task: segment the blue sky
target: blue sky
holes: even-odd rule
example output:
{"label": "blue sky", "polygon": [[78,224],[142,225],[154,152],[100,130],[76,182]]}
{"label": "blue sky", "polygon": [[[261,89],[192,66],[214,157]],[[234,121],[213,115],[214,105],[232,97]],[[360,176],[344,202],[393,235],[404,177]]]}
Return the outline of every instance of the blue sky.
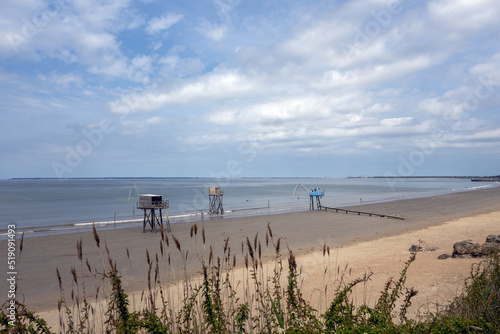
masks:
{"label": "blue sky", "polygon": [[198,176],[205,177],[282,176],[341,177],[350,176],[499,175],[500,167],[500,2],[493,0],[451,0],[259,1],[231,0],[193,1],[20,0],[3,3],[0,12],[0,111],[2,115],[0,145],[0,178],[25,177],[171,176]]}

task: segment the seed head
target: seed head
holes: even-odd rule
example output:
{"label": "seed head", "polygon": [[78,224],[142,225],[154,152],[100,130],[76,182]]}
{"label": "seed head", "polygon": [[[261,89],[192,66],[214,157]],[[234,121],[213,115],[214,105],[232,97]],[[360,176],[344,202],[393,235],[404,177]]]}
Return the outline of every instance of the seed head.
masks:
{"label": "seed head", "polygon": [[206,242],[205,229],[203,224],[202,229],[202,239],[204,246]]}
{"label": "seed head", "polygon": [[269,235],[271,238],[272,240],[273,236],[272,231],[270,226],[270,222],[268,222],[268,227]]}
{"label": "seed head", "polygon": [[57,269],[59,268],[56,268],[56,272],[59,284],[59,285],[60,290],[62,290],[62,281],[59,270]]}
{"label": "seed head", "polygon": [[165,234],[165,241],[167,245],[168,248],[169,246],[169,239],[168,234]]}
{"label": "seed head", "polygon": [[90,273],[92,271],[91,268],[88,258],[86,258],[86,264],[89,271]]}
{"label": "seed head", "polygon": [[78,280],[75,268],[73,267],[71,267],[71,273],[73,277],[75,283],[77,283]]}
{"label": "seed head", "polygon": [[97,233],[94,223],[92,224],[93,234],[97,247],[100,248],[100,242],[99,235]]}
{"label": "seed head", "polygon": [[77,253],[79,261],[82,262],[83,255],[82,248],[82,238],[80,238],[79,242],[77,239]]}
{"label": "seed head", "polygon": [[23,231],[21,236],[19,250],[19,256],[21,256],[23,248],[24,235],[24,231]]}
{"label": "seed head", "polygon": [[254,257],[254,254],[252,246],[250,241],[248,237],[247,238],[247,245],[250,256],[252,259],[253,261]]}
{"label": "seed head", "polygon": [[180,243],[176,237],[172,234],[173,239],[176,246],[179,251],[181,251],[181,247]]}

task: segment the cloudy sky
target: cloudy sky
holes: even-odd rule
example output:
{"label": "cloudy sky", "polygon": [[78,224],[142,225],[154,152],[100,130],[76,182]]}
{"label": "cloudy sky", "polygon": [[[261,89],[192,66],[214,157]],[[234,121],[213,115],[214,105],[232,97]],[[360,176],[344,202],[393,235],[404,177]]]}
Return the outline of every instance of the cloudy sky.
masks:
{"label": "cloudy sky", "polygon": [[351,1],[253,0],[170,1],[54,0],[15,0],[2,3],[0,13],[0,110],[2,118],[0,125],[0,178],[23,177],[169,176],[295,176],[330,177],[391,175],[396,176],[440,175],[499,175],[500,171],[500,4],[499,0],[355,0]]}

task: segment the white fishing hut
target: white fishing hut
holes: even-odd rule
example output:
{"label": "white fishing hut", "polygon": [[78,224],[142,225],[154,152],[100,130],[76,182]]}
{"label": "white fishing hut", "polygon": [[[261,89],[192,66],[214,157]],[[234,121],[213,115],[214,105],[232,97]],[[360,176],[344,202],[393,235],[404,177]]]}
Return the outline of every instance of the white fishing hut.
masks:
{"label": "white fishing hut", "polygon": [[[144,210],[143,231],[145,233],[145,228],[148,223],[151,226],[152,230],[156,232],[156,225],[163,226],[163,221],[162,210],[165,210],[167,229],[170,230],[170,226],[167,211],[169,204],[168,200],[163,200],[161,195],[146,194],[142,195],[139,195],[139,200],[137,203],[137,208]],[[156,214],[155,210],[158,210],[158,215]]]}

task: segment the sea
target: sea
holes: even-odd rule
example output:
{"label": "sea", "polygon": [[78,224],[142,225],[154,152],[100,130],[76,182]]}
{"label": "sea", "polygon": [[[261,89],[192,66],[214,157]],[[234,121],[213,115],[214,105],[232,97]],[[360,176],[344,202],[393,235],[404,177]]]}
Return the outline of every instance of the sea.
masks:
{"label": "sea", "polygon": [[[471,191],[482,188],[498,186],[498,183],[474,182],[466,178],[227,178],[90,178],[86,179],[18,179],[0,180],[0,239],[6,239],[9,225],[14,225],[17,233],[25,232],[25,237],[31,237],[90,230],[93,224],[98,228],[117,228],[143,225],[143,211],[137,208],[138,194],[152,194],[161,195],[163,200],[168,200],[169,206],[162,216],[172,224],[183,222],[218,219],[243,216],[269,214],[310,210],[310,201],[308,192],[310,188],[319,188],[325,195],[320,199],[323,206],[336,207],[397,200],[466,191]],[[208,189],[212,186],[219,187],[223,194],[224,215],[208,215],[209,205]]]}

